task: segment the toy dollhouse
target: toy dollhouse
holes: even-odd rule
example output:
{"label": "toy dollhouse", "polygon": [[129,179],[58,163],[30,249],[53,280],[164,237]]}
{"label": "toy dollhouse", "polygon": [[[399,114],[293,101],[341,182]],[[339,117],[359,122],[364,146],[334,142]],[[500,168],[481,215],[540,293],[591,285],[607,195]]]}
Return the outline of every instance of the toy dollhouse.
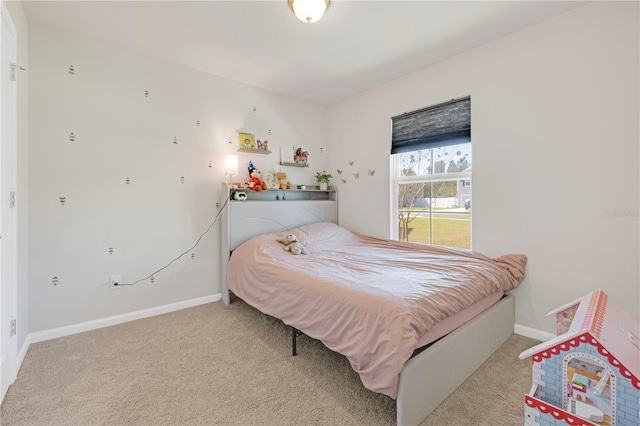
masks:
{"label": "toy dollhouse", "polygon": [[640,426],[640,322],[628,314],[602,291],[598,290],[549,313],[556,316],[557,336],[521,353],[520,358],[532,357],[532,388],[525,398],[525,425],[603,425]]}

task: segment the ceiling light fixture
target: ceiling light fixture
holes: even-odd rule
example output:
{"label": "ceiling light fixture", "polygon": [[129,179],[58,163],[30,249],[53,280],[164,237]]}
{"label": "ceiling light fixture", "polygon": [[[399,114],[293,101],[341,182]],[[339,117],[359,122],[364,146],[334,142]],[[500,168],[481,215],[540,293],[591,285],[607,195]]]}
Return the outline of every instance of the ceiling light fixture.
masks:
{"label": "ceiling light fixture", "polygon": [[328,0],[288,0],[289,6],[296,16],[302,21],[308,23],[312,23],[321,19],[327,9],[328,9],[330,1]]}

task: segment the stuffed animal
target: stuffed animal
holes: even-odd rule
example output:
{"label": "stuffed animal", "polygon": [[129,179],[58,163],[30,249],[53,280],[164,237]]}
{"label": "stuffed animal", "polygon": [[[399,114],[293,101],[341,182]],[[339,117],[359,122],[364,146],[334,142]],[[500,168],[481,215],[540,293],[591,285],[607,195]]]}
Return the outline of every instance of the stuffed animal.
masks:
{"label": "stuffed animal", "polygon": [[261,175],[260,173],[255,167],[251,173],[249,181],[249,187],[255,191],[260,191],[264,188],[262,186]]}
{"label": "stuffed animal", "polygon": [[267,189],[279,189],[279,183],[277,182],[273,173],[265,173],[264,177],[264,181],[266,184]]}
{"label": "stuffed animal", "polygon": [[303,254],[308,256],[309,252],[304,245],[304,244],[297,240],[296,236],[292,234],[288,234],[285,238],[281,239],[277,239],[277,241],[285,246],[283,250],[288,251],[295,255]]}
{"label": "stuffed animal", "polygon": [[253,164],[252,161],[250,161],[248,167],[248,171],[250,176],[251,174],[256,168]]}
{"label": "stuffed animal", "polygon": [[278,172],[277,171],[276,176],[278,183],[279,189],[283,189],[283,190],[288,188],[286,172]]}

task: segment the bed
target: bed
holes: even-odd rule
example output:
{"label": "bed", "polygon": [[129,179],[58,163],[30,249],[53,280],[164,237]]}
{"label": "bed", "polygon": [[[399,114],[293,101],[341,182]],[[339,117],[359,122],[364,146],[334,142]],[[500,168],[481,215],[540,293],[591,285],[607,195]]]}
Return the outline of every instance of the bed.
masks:
{"label": "bed", "polygon": [[[494,260],[470,251],[425,246],[369,237],[353,233],[337,224],[337,193],[328,191],[321,193],[289,193],[289,200],[271,200],[272,194],[262,194],[259,199],[229,203],[223,219],[223,301],[230,303],[229,291],[262,312],[277,318],[347,357],[366,388],[396,398],[398,425],[418,424],[510,336],[513,330],[513,298],[503,293],[516,287],[523,280],[526,257],[512,254]],[[292,256],[276,240],[291,232],[305,244],[311,255]]]}

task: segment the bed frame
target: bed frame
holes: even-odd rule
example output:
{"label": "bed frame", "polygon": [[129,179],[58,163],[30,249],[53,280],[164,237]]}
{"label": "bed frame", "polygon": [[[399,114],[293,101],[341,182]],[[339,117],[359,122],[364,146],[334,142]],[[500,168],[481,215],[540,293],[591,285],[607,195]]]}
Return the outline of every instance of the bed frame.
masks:
{"label": "bed frame", "polygon": [[[442,338],[409,360],[400,375],[396,402],[397,424],[403,426],[418,425],[504,343],[514,331],[514,296],[506,296],[480,315]],[[231,253],[239,244],[257,235],[283,231],[310,223],[323,221],[338,223],[337,191],[330,187],[328,191],[313,190],[273,190],[257,193],[247,190],[248,199],[244,201],[233,201],[233,189],[225,182],[222,186],[223,204],[227,205],[221,216],[221,281],[222,299],[225,304],[230,304],[230,294],[226,284],[227,263]]]}

